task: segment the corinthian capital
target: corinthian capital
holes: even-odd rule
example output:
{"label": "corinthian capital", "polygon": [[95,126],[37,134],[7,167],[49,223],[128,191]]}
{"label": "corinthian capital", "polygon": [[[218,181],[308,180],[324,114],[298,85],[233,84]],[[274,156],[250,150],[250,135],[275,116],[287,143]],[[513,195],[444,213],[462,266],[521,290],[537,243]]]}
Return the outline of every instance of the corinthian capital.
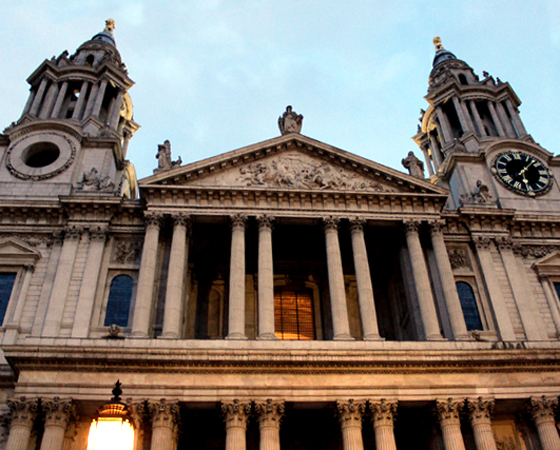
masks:
{"label": "corinthian capital", "polygon": [[178,212],[170,214],[173,221],[174,226],[182,226],[186,227],[190,226],[191,221],[190,219],[190,215],[187,214],[183,212]]}
{"label": "corinthian capital", "polygon": [[323,222],[323,226],[324,230],[329,230],[333,229],[337,231],[340,220],[339,218],[332,216],[322,217]]}
{"label": "corinthian capital", "polygon": [[436,402],[435,412],[440,422],[460,420],[460,411],[464,403],[464,399],[447,398],[449,399],[437,399]]}
{"label": "corinthian capital", "polygon": [[350,228],[351,232],[358,232],[363,231],[363,227],[366,222],[366,220],[362,217],[357,216],[350,219]]}
{"label": "corinthian capital", "polygon": [[226,428],[233,427],[239,427],[246,428],[248,418],[251,412],[251,402],[241,402],[235,398],[232,403],[226,402],[222,402],[221,407],[225,423],[226,421]]}
{"label": "corinthian capital", "polygon": [[281,419],[284,415],[284,402],[282,401],[276,402],[271,399],[267,399],[266,401],[260,402],[255,402],[255,410],[257,414],[260,427],[270,427],[279,428]]}
{"label": "corinthian capital", "polygon": [[393,425],[395,419],[397,415],[398,400],[379,399],[381,400],[369,400],[369,403],[372,414],[372,419],[375,425]]}
{"label": "corinthian capital", "polygon": [[495,404],[494,399],[486,399],[482,397],[476,398],[469,398],[466,400],[466,404],[471,422],[475,423],[478,422],[489,422],[491,418]]}
{"label": "corinthian capital", "polygon": [[179,405],[177,401],[168,402],[164,399],[162,399],[158,402],[148,401],[147,408],[150,415],[153,427],[167,427],[176,430],[180,422]]}
{"label": "corinthian capital", "polygon": [[241,227],[242,227],[244,230],[246,226],[247,216],[242,214],[235,214],[230,216],[231,224],[232,228]]}
{"label": "corinthian capital", "polygon": [[160,227],[163,220],[163,214],[158,212],[151,211],[147,211],[145,212],[144,213],[144,220],[146,227]]}
{"label": "corinthian capital", "polygon": [[34,421],[37,414],[38,404],[38,399],[28,399],[24,396],[19,398],[10,398],[7,400],[7,404],[10,409],[10,414],[11,426],[18,425],[32,427]]}
{"label": "corinthian capital", "polygon": [[420,220],[409,219],[403,221],[403,225],[406,233],[408,234],[412,233],[416,233],[416,235],[419,231],[420,225]]}
{"label": "corinthian capital", "polygon": [[45,413],[45,425],[47,426],[52,425],[59,426],[66,429],[68,422],[76,416],[76,406],[73,404],[72,399],[62,399],[55,397],[52,399],[41,398],[41,403],[42,409]]}
{"label": "corinthian capital", "polygon": [[550,420],[554,420],[554,412],[558,405],[558,398],[550,396],[543,396],[537,397],[531,397],[529,404],[529,410],[532,416],[536,423]]}
{"label": "corinthian capital", "polygon": [[366,402],[365,400],[355,401],[354,399],[350,399],[346,401],[337,400],[337,407],[338,417],[342,427],[353,426],[361,426],[362,422],[362,417],[365,411]]}

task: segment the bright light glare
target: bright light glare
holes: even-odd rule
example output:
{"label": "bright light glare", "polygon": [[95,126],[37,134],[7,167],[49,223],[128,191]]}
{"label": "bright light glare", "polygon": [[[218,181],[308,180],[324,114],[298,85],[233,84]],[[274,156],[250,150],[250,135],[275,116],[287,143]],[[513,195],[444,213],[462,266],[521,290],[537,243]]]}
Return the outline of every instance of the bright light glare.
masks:
{"label": "bright light glare", "polygon": [[119,418],[100,418],[96,420],[93,420],[90,429],[88,440],[88,450],[133,450],[134,431],[132,426],[128,420]]}

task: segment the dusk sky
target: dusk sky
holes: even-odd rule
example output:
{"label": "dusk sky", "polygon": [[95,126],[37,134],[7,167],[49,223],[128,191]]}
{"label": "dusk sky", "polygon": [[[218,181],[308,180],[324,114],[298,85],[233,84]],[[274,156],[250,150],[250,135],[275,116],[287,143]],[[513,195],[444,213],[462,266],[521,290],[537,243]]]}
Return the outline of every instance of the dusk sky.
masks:
{"label": "dusk sky", "polygon": [[279,136],[277,120],[288,105],[304,117],[302,134],[403,171],[400,161],[411,150],[422,157],[411,136],[415,135],[421,108],[427,109],[425,96],[434,53],[433,36],[440,36],[445,47],[470,65],[480,77],[483,70],[510,83],[523,103],[519,109],[527,130],[546,150],[560,154],[560,1],[485,1],[309,0],[287,2],[263,0],[149,1],[58,1],[24,0],[1,2],[0,130],[19,118],[30,88],[25,80],[42,61],[67,49],[70,53],[102,29],[107,18],[115,19],[115,40],[135,86],[129,91],[134,105],[134,119],[143,127],[133,136],[128,154],[140,178],[150,175],[156,166],[157,144],[170,139],[174,160],[180,155],[185,164]]}

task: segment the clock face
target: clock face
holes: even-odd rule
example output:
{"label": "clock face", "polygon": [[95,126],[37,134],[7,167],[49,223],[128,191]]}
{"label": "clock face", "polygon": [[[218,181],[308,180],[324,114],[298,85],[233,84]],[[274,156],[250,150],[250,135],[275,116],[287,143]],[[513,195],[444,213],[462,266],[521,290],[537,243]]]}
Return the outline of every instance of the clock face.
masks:
{"label": "clock face", "polygon": [[551,184],[551,175],[549,170],[542,161],[531,155],[520,151],[509,151],[498,155],[494,164],[493,171],[501,182],[507,187],[517,193],[532,196],[541,195],[548,191]]}

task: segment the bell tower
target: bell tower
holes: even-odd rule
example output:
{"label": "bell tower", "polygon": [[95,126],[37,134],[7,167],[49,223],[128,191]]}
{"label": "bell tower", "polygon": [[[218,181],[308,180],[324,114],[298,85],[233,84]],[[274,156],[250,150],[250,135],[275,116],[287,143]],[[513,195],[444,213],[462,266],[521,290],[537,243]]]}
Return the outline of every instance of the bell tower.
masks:
{"label": "bell tower", "polygon": [[526,200],[541,200],[552,188],[552,176],[549,167],[552,154],[538,145],[526,131],[518,111],[521,102],[510,85],[483,72],[483,79],[479,78],[468,64],[443,47],[441,39],[437,36],[433,41],[436,51],[430,76],[427,97],[429,106],[426,111],[422,110],[418,132],[413,138],[423,152],[431,181],[450,189],[451,195],[448,208],[455,209],[467,206],[542,210],[542,206]]}
{"label": "bell tower", "polygon": [[0,167],[0,183],[3,187],[1,197],[45,198],[63,195],[92,195],[136,197],[137,191],[134,167],[125,159],[130,138],[139,127],[134,121],[132,104],[128,91],[134,83],[130,78],[116,46],[114,35],[114,21],[110,18],[106,23],[105,29],[81,45],[72,56],[66,50],[59,56],[43,62],[26,81],[31,85],[29,97],[19,120],[4,130],[0,145],[5,144],[3,163]]}

